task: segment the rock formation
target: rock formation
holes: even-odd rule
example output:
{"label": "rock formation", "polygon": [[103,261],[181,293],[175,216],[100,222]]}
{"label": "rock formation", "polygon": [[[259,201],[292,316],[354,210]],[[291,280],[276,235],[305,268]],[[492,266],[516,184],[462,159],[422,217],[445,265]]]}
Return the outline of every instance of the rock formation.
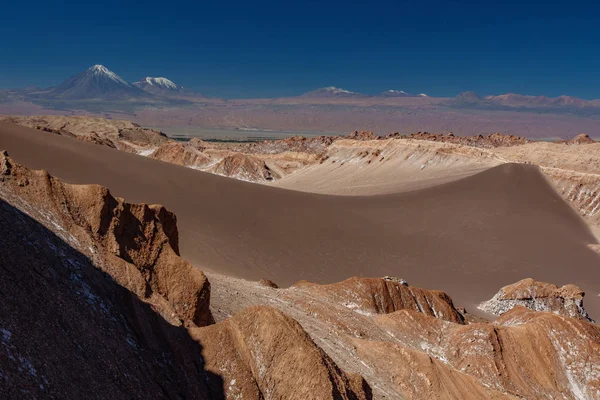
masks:
{"label": "rock formation", "polygon": [[211,327],[191,330],[191,335],[205,346],[204,356],[207,370],[223,377],[227,390],[228,398],[272,399],[353,399],[360,400],[370,398],[370,389],[361,376],[343,373],[327,355],[313,343],[309,336],[296,321],[275,309],[265,306],[249,308],[227,320]]}
{"label": "rock formation", "polygon": [[588,144],[594,143],[597,142],[588,136],[590,135],[584,134],[580,134],[568,140],[559,140],[555,142],[561,144],[573,145]]}
{"label": "rock formation", "polygon": [[69,185],[51,176],[46,171],[31,171],[15,163],[4,151],[0,156],[0,193],[6,198],[20,202],[43,223],[54,226],[83,253],[91,257],[99,267],[109,274],[119,283],[140,297],[152,303],[167,320],[180,323],[189,322],[201,327],[213,321],[209,309],[210,284],[203,273],[179,257],[178,236],[175,216],[159,205],[130,204],[119,198],[114,198],[107,189],[98,185]]}
{"label": "rock formation", "polygon": [[365,315],[384,314],[406,309],[417,311],[421,313],[460,324],[464,323],[464,318],[454,307],[452,300],[446,293],[434,290],[428,290],[409,286],[404,280],[389,277],[381,278],[367,278],[353,277],[341,282],[327,285],[319,285],[307,282],[300,282],[292,286],[299,289],[309,291],[314,294],[322,296],[326,295],[336,302],[342,304],[348,308]]}
{"label": "rock formation", "polygon": [[584,291],[580,288],[574,285],[566,285],[559,288],[556,285],[538,281],[528,278],[504,287],[491,299],[480,304],[479,308],[484,311],[497,315],[502,315],[517,306],[525,307],[535,311],[549,311],[559,315],[592,321],[583,306]]}
{"label": "rock formation", "polygon": [[31,117],[1,116],[0,121],[13,123],[65,136],[73,137],[81,140],[130,152],[147,151],[148,148],[155,148],[167,142],[169,138],[163,133],[156,130],[144,128],[133,122],[121,120],[113,120],[80,116],[37,116]]}
{"label": "rock formation", "polygon": [[138,296],[118,283],[94,264],[89,257],[76,249],[75,238],[45,219],[50,229],[34,219],[49,213],[43,209],[26,208],[28,215],[6,201],[7,182],[0,183],[0,361],[0,399],[65,399],[100,398],[123,399],[139,398],[154,399],[179,398],[208,400],[221,397],[218,392],[211,393],[205,382],[209,378],[202,364],[200,345],[191,339],[185,329],[168,323],[154,309],[154,304],[140,300]]}
{"label": "rock formation", "polygon": [[252,182],[269,181],[280,178],[280,175],[270,169],[265,162],[253,156],[239,153],[235,153],[225,157],[214,167],[214,173],[221,175]]}
{"label": "rock formation", "polygon": [[213,275],[209,276],[215,287],[213,294],[217,320],[251,306],[268,305],[277,307],[297,320],[334,361],[344,369],[362,375],[373,389],[373,396],[379,398],[502,399],[531,398],[600,399],[600,328],[586,320],[543,311],[534,311],[518,306],[505,313],[493,323],[479,318],[463,320],[450,298],[442,292],[413,287],[396,278],[354,278],[334,284],[324,285],[301,282],[289,288],[273,290],[260,284]]}
{"label": "rock formation", "polygon": [[397,138],[419,140],[432,141],[457,144],[473,147],[484,148],[510,147],[530,143],[531,141],[523,137],[498,133],[487,135],[463,136],[456,136],[452,133],[444,134],[434,134],[426,132],[420,132],[408,135],[393,134],[386,137],[389,138]]}

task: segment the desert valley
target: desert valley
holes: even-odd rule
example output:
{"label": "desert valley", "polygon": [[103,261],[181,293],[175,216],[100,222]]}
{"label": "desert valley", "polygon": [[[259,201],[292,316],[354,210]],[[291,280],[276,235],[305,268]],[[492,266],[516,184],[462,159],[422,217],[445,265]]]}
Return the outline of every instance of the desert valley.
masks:
{"label": "desert valley", "polygon": [[176,138],[131,121],[84,116],[28,116],[0,115],[0,259],[2,307],[0,311],[0,393],[3,398],[81,398],[99,392],[98,398],[307,399],[600,399],[600,274],[600,143],[585,135],[554,141],[539,141],[508,134],[395,133],[380,135],[361,130],[341,135],[292,136],[277,140],[233,141]]}
{"label": "desert valley", "polygon": [[100,2],[30,0],[2,3],[0,25],[0,400],[600,400],[600,55],[599,2],[473,1],[212,1],[104,0]]}

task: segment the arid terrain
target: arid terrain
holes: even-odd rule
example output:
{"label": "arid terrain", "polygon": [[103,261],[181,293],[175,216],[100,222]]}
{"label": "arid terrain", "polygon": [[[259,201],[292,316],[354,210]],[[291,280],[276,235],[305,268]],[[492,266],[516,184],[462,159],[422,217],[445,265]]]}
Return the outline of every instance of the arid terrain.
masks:
{"label": "arid terrain", "polygon": [[[556,142],[541,142],[504,134],[466,136],[424,133],[377,135],[363,130],[340,136],[319,136],[252,142],[181,141],[131,122],[79,116],[0,116],[0,324],[0,398],[343,399],[600,399],[600,275],[600,144],[585,135]],[[488,98],[484,103],[522,100]]]}

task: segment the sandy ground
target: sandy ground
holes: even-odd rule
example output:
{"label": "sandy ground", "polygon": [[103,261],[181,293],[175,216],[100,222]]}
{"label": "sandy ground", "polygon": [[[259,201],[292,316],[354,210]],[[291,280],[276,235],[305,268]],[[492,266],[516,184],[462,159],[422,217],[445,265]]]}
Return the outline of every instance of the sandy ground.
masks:
{"label": "sandy ground", "polygon": [[600,318],[600,258],[586,246],[597,241],[584,222],[569,205],[564,202],[535,166],[510,164],[501,165],[456,181],[408,192],[374,196],[334,196],[300,192],[242,182],[172,165],[65,137],[0,123],[0,149],[6,149],[15,160],[30,168],[43,169],[69,182],[102,184],[129,201],[163,204],[178,216],[182,255],[201,269],[249,279],[270,278],[283,286],[302,279],[318,282],[335,282],[351,276],[398,276],[408,280],[411,285],[445,290],[459,304],[473,310],[475,304],[492,297],[500,287],[528,277],[557,284],[575,283],[587,291],[586,306],[593,318]]}

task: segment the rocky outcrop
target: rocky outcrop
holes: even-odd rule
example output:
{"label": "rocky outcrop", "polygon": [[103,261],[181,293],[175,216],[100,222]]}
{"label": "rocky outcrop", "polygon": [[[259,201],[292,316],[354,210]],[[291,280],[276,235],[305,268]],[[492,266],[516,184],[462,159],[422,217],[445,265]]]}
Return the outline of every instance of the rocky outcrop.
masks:
{"label": "rocky outcrop", "polygon": [[[286,289],[273,290],[257,283],[210,275],[215,284],[214,303],[221,310],[215,314],[217,320],[251,306],[262,305],[274,306],[297,320],[318,345],[344,370],[359,373],[369,383],[376,398],[503,399],[600,399],[600,328],[587,320],[560,315],[551,312],[535,311],[518,306],[505,313],[492,323],[478,317],[455,321],[450,318],[415,308],[410,297],[424,299],[415,295],[418,290],[400,279],[391,277],[367,279],[357,278],[330,285],[319,285],[303,282]],[[444,305],[431,300],[438,292],[421,290],[436,310]],[[390,288],[392,292],[400,290],[402,303],[387,294]],[[406,294],[402,289],[413,289]]]}
{"label": "rocky outcrop", "polygon": [[240,153],[234,153],[225,157],[213,168],[214,173],[225,176],[251,182],[258,182],[271,181],[280,178],[280,175],[270,169],[263,160],[261,160],[253,156]]}
{"label": "rocky outcrop", "polygon": [[380,374],[388,377],[388,385],[395,388],[402,394],[402,398],[407,399],[473,400],[488,399],[499,400],[518,399],[499,390],[486,387],[480,383],[473,377],[450,366],[443,361],[429,355],[425,352],[413,349],[391,341],[374,341],[355,339],[353,343],[356,349],[357,355]]}
{"label": "rocky outcrop", "polygon": [[380,136],[369,131],[354,131],[346,136],[345,139],[357,140],[357,141],[378,140],[382,138]]}
{"label": "rocky outcrop", "polygon": [[[414,382],[417,388],[407,387],[401,378],[396,383],[412,398],[419,398],[419,387],[426,391],[432,389],[426,382],[435,382],[437,393],[456,393],[456,398],[469,398],[477,392],[467,388],[476,382],[480,391],[484,388],[520,398],[537,399],[557,398],[580,399],[600,399],[600,383],[597,379],[600,373],[600,328],[584,320],[561,316],[548,312],[537,312],[518,306],[503,315],[493,323],[478,323],[461,326],[406,310],[376,317],[376,323],[392,335],[397,349],[387,345],[388,357],[394,358],[398,377],[405,376],[408,382]],[[463,376],[457,375],[449,381],[447,367],[475,379],[471,383]],[[384,359],[372,357],[368,353],[364,356],[381,369],[385,367]],[[413,350],[423,352],[432,358],[415,363]],[[461,382],[465,385],[457,392],[452,382]],[[426,379],[410,374],[416,370],[421,371]],[[483,395],[478,398],[489,398]]]}
{"label": "rocky outcrop", "polygon": [[590,135],[584,134],[580,134],[568,140],[559,140],[555,142],[559,144],[574,145],[589,144],[597,142],[588,136]]}
{"label": "rocky outcrop", "polygon": [[497,315],[502,315],[517,306],[525,307],[535,311],[549,311],[559,315],[592,321],[583,306],[584,291],[580,288],[574,285],[566,285],[559,288],[556,285],[538,281],[528,278],[504,287],[491,299],[480,304],[479,308],[484,311]]}
{"label": "rocky outcrop", "polygon": [[523,137],[498,133],[487,135],[463,136],[456,136],[452,133],[444,134],[434,134],[426,132],[420,132],[408,135],[402,135],[397,133],[386,136],[389,138],[396,138],[431,141],[458,144],[472,147],[485,148],[510,147],[530,143],[531,141]]}
{"label": "rocky outcrop", "polygon": [[93,259],[96,265],[109,274],[119,283],[153,305],[171,323],[205,326],[213,321],[209,309],[210,284],[203,273],[179,257],[177,225],[175,216],[160,205],[130,204],[119,198],[114,198],[106,188],[98,185],[72,185],[64,183],[43,171],[32,171],[14,162],[5,152],[0,155],[0,194],[4,197],[19,202],[38,219]]}
{"label": "rocky outcrop", "polygon": [[[341,138],[338,136],[321,136],[315,137],[294,136],[278,140],[267,140],[255,142],[213,142],[209,143],[211,148],[234,151],[243,153],[254,154],[280,154],[290,152],[298,153],[319,154],[326,150],[328,146],[334,143],[336,139]],[[193,138],[190,143],[194,140]]]}
{"label": "rocky outcrop", "polygon": [[97,267],[87,255],[76,249],[74,239],[46,220],[51,230],[31,217],[43,218],[44,208],[28,208],[29,215],[7,202],[7,181],[0,182],[0,312],[0,399],[63,399],[68,400],[104,398],[128,400],[133,398],[156,399],[213,399],[222,397],[209,391],[206,380],[219,380],[218,376],[208,376],[202,365],[200,344],[192,340],[184,328],[170,324],[155,312],[153,304],[141,300]]}
{"label": "rocky outcrop", "polygon": [[211,164],[217,162],[208,155],[193,146],[189,146],[184,143],[172,141],[164,144],[151,153],[148,157],[170,163],[188,167],[201,169]]}
{"label": "rocky outcrop", "polygon": [[276,283],[269,279],[264,278],[259,281],[259,285],[266,287],[269,287],[274,289],[278,289],[279,287]]}
{"label": "rocky outcrop", "polygon": [[221,375],[225,383],[225,393],[228,399],[242,398],[247,399],[345,399],[367,399],[371,397],[370,389],[362,377],[342,372],[329,357],[315,345],[309,336],[296,321],[277,310],[270,307],[252,307],[217,325],[191,330],[191,335],[205,346],[203,354],[207,370]]}
{"label": "rocky outcrop", "polygon": [[13,123],[65,136],[73,137],[83,141],[131,152],[136,152],[141,148],[160,146],[168,141],[168,137],[160,131],[144,128],[135,123],[129,121],[79,116],[30,116],[26,117],[8,116],[0,117],[0,121]]}
{"label": "rocky outcrop", "polygon": [[353,277],[341,282],[325,285],[320,285],[303,281],[296,283],[293,287],[314,293],[315,295],[326,296],[332,300],[364,315],[384,314],[402,310],[413,310],[437,318],[461,324],[464,323],[464,318],[455,308],[451,298],[445,293],[441,291],[424,289],[410,286],[403,280],[391,277],[379,278],[367,278]]}

